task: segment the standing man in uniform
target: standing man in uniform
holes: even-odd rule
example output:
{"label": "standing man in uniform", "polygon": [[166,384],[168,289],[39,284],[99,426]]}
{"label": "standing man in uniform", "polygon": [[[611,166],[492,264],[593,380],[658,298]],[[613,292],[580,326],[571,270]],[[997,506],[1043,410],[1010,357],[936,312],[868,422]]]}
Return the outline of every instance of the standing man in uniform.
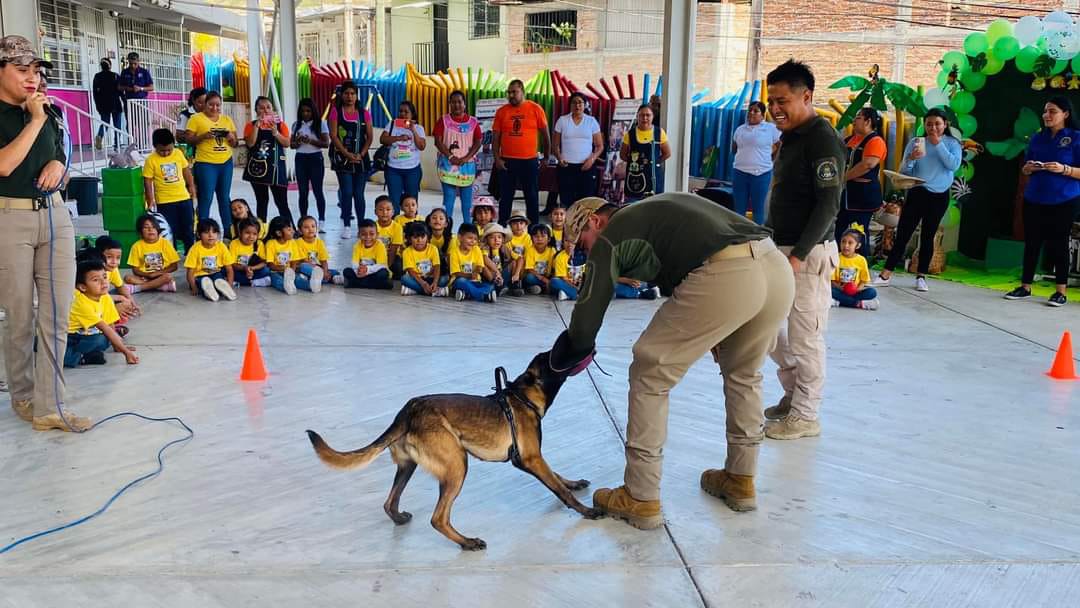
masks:
{"label": "standing man in uniform", "polygon": [[139,54],[133,51],[127,54],[128,65],[119,76],[118,87],[126,105],[126,101],[132,99],[146,99],[149,92],[154,92],[154,84],[150,72],[140,65]]}
{"label": "standing man in uniform", "polygon": [[537,156],[537,145],[539,140],[545,161],[550,155],[551,143],[546,114],[541,106],[524,98],[524,88],[521,80],[515,79],[510,82],[507,94],[509,103],[498,110],[493,123],[493,155],[495,168],[500,171],[499,224],[506,225],[512,213],[514,195],[519,183],[526,202],[526,214],[531,225],[539,223],[539,183],[540,161]]}
{"label": "standing man in uniform", "polygon": [[845,164],[845,147],[837,132],[828,121],[817,115],[813,105],[814,75],[807,65],[790,59],[767,75],[769,111],[782,134],[780,152],[775,164],[767,223],[779,248],[788,258],[795,277],[795,297],[786,325],[782,327],[772,357],[779,367],[778,376],[785,393],[780,403],[766,410],[765,436],[774,439],[795,439],[820,435],[818,417],[825,379],[826,357],[825,334],[831,302],[830,276],[838,263],[838,251],[834,236],[834,227],[844,186]]}
{"label": "standing man in uniform", "polygon": [[[70,216],[57,191],[65,178],[65,155],[56,118],[46,111],[47,98],[38,91],[42,68],[51,68],[25,37],[11,35],[0,39],[0,306],[7,312],[7,331],[4,337],[4,359],[10,390],[12,410],[36,430],[87,430],[91,420],[66,412],[62,418],[57,409],[63,402],[64,383],[62,363],[66,350],[69,313],[75,289],[75,250],[74,231]],[[35,290],[39,305],[35,313]]]}
{"label": "standing man in uniform", "polygon": [[633,347],[633,360],[629,372],[629,404],[624,485],[614,489],[598,489],[593,495],[594,507],[645,530],[662,524],[660,489],[664,443],[667,435],[669,391],[683,378],[689,367],[710,351],[722,371],[726,413],[727,458],[724,469],[704,470],[700,486],[738,512],[756,509],[754,478],[763,424],[760,368],[776,340],[776,330],[792,305],[794,286],[790,265],[769,237],[768,230],[706,199],[687,193],[664,193],[620,209],[599,198],[583,198],[569,209],[564,236],[588,253],[584,281],[568,329],[559,336],[550,352],[551,367],[558,372],[577,373],[591,360],[596,337],[620,276],[656,283],[668,298]]}

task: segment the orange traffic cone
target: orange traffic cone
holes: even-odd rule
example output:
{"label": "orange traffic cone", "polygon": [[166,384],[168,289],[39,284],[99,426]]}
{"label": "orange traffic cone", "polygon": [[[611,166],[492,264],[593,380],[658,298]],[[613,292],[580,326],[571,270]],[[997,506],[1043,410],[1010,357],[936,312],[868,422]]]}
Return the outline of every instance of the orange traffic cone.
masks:
{"label": "orange traffic cone", "polygon": [[1080,379],[1076,374],[1071,335],[1069,331],[1065,331],[1063,335],[1056,355],[1051,368],[1046,374],[1053,378],[1063,380],[1075,380]]}
{"label": "orange traffic cone", "polygon": [[268,375],[264,362],[256,333],[254,329],[249,329],[247,344],[240,377],[241,381],[262,381],[267,379]]}

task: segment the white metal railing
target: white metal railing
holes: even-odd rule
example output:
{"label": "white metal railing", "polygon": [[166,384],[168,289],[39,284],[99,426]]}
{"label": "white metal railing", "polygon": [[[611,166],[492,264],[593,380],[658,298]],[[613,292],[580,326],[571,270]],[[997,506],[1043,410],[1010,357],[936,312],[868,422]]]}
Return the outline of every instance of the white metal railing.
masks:
{"label": "white metal railing", "polygon": [[165,128],[175,132],[179,112],[184,109],[185,105],[183,101],[174,101],[143,99],[127,101],[125,114],[127,131],[138,152],[147,153],[153,149],[152,140],[153,131],[160,128]]}
{"label": "white metal railing", "polygon": [[[70,170],[73,174],[97,177],[101,169],[108,167],[109,155],[113,153],[110,148],[114,142],[119,142],[121,146],[126,146],[130,136],[125,132],[74,105],[56,98],[49,98],[52,104],[63,111],[72,144],[70,163]],[[81,139],[87,135],[86,127],[90,128],[88,134],[92,140],[100,131],[103,136],[103,142],[107,144],[101,150]]]}
{"label": "white metal railing", "polygon": [[253,119],[253,113],[248,104],[239,102],[224,102],[222,105],[222,114],[229,116],[234,123],[237,129],[237,135],[242,141],[245,125]]}

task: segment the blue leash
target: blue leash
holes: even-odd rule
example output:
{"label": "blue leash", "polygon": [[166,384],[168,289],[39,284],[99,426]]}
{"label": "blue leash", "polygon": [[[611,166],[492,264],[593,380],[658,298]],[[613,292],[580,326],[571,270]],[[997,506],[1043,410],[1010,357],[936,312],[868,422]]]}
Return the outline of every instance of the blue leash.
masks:
{"label": "blue leash", "polygon": [[[109,509],[115,501],[128,490],[142,482],[157,477],[164,469],[163,453],[172,446],[188,442],[194,438],[195,432],[178,417],[155,418],[132,412],[122,412],[106,417],[84,431],[75,431],[67,420],[59,398],[59,381],[60,373],[58,367],[54,369],[54,393],[57,411],[68,429],[80,433],[86,433],[109,421],[126,416],[131,416],[153,422],[178,422],[187,432],[187,436],[167,442],[157,453],[157,467],[154,471],[139,477],[123,486],[115,493],[95,512],[63,525],[29,535],[0,548],[0,556],[24,543],[83,524],[99,516]],[[65,168],[60,185],[70,169],[72,146],[65,115],[60,127],[63,135],[66,158]],[[54,335],[54,354],[59,351],[59,321],[57,317],[57,305],[55,289],[50,289]],[[47,214],[49,221],[49,275],[53,274],[54,249],[55,237],[51,207]],[[39,190],[44,197],[50,197],[59,190],[59,183],[57,188],[48,192]],[[54,361],[54,365],[59,366],[62,362]]]}

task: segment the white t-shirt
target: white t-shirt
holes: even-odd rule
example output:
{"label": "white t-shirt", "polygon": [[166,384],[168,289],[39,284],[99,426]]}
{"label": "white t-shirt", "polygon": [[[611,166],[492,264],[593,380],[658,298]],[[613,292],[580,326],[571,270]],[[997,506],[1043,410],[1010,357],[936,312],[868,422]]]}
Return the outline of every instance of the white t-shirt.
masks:
{"label": "white t-shirt", "polygon": [[190,117],[196,112],[189,106],[183,111],[179,113],[177,122],[176,131],[180,133],[186,130]]}
{"label": "white t-shirt", "polygon": [[[388,163],[389,167],[397,169],[412,169],[420,165],[421,159],[421,153],[412,137],[412,130],[394,126],[390,130],[390,136],[410,135],[410,139],[406,141],[396,141],[391,143]],[[416,134],[421,138],[425,139],[426,135],[422,125],[415,123]]]}
{"label": "white t-shirt", "polygon": [[555,126],[555,131],[561,135],[561,147],[563,159],[568,163],[577,164],[583,163],[592,153],[592,143],[593,135],[600,132],[600,128],[596,119],[589,115],[583,115],[580,124],[575,124],[571,114],[565,114],[558,119]]}
{"label": "white t-shirt", "polygon": [[780,140],[781,134],[773,123],[763,121],[756,125],[743,124],[734,131],[733,139],[737,147],[734,163],[734,168],[742,172],[757,176],[763,174],[773,169],[772,152],[772,146]]}
{"label": "white t-shirt", "polygon": [[[305,135],[313,140],[318,140],[312,129],[312,121],[301,122],[299,128],[295,130],[297,135]],[[324,149],[309,143],[302,143],[297,148],[297,153],[320,153]],[[329,135],[329,127],[325,120],[321,122],[321,133],[325,135]]]}

